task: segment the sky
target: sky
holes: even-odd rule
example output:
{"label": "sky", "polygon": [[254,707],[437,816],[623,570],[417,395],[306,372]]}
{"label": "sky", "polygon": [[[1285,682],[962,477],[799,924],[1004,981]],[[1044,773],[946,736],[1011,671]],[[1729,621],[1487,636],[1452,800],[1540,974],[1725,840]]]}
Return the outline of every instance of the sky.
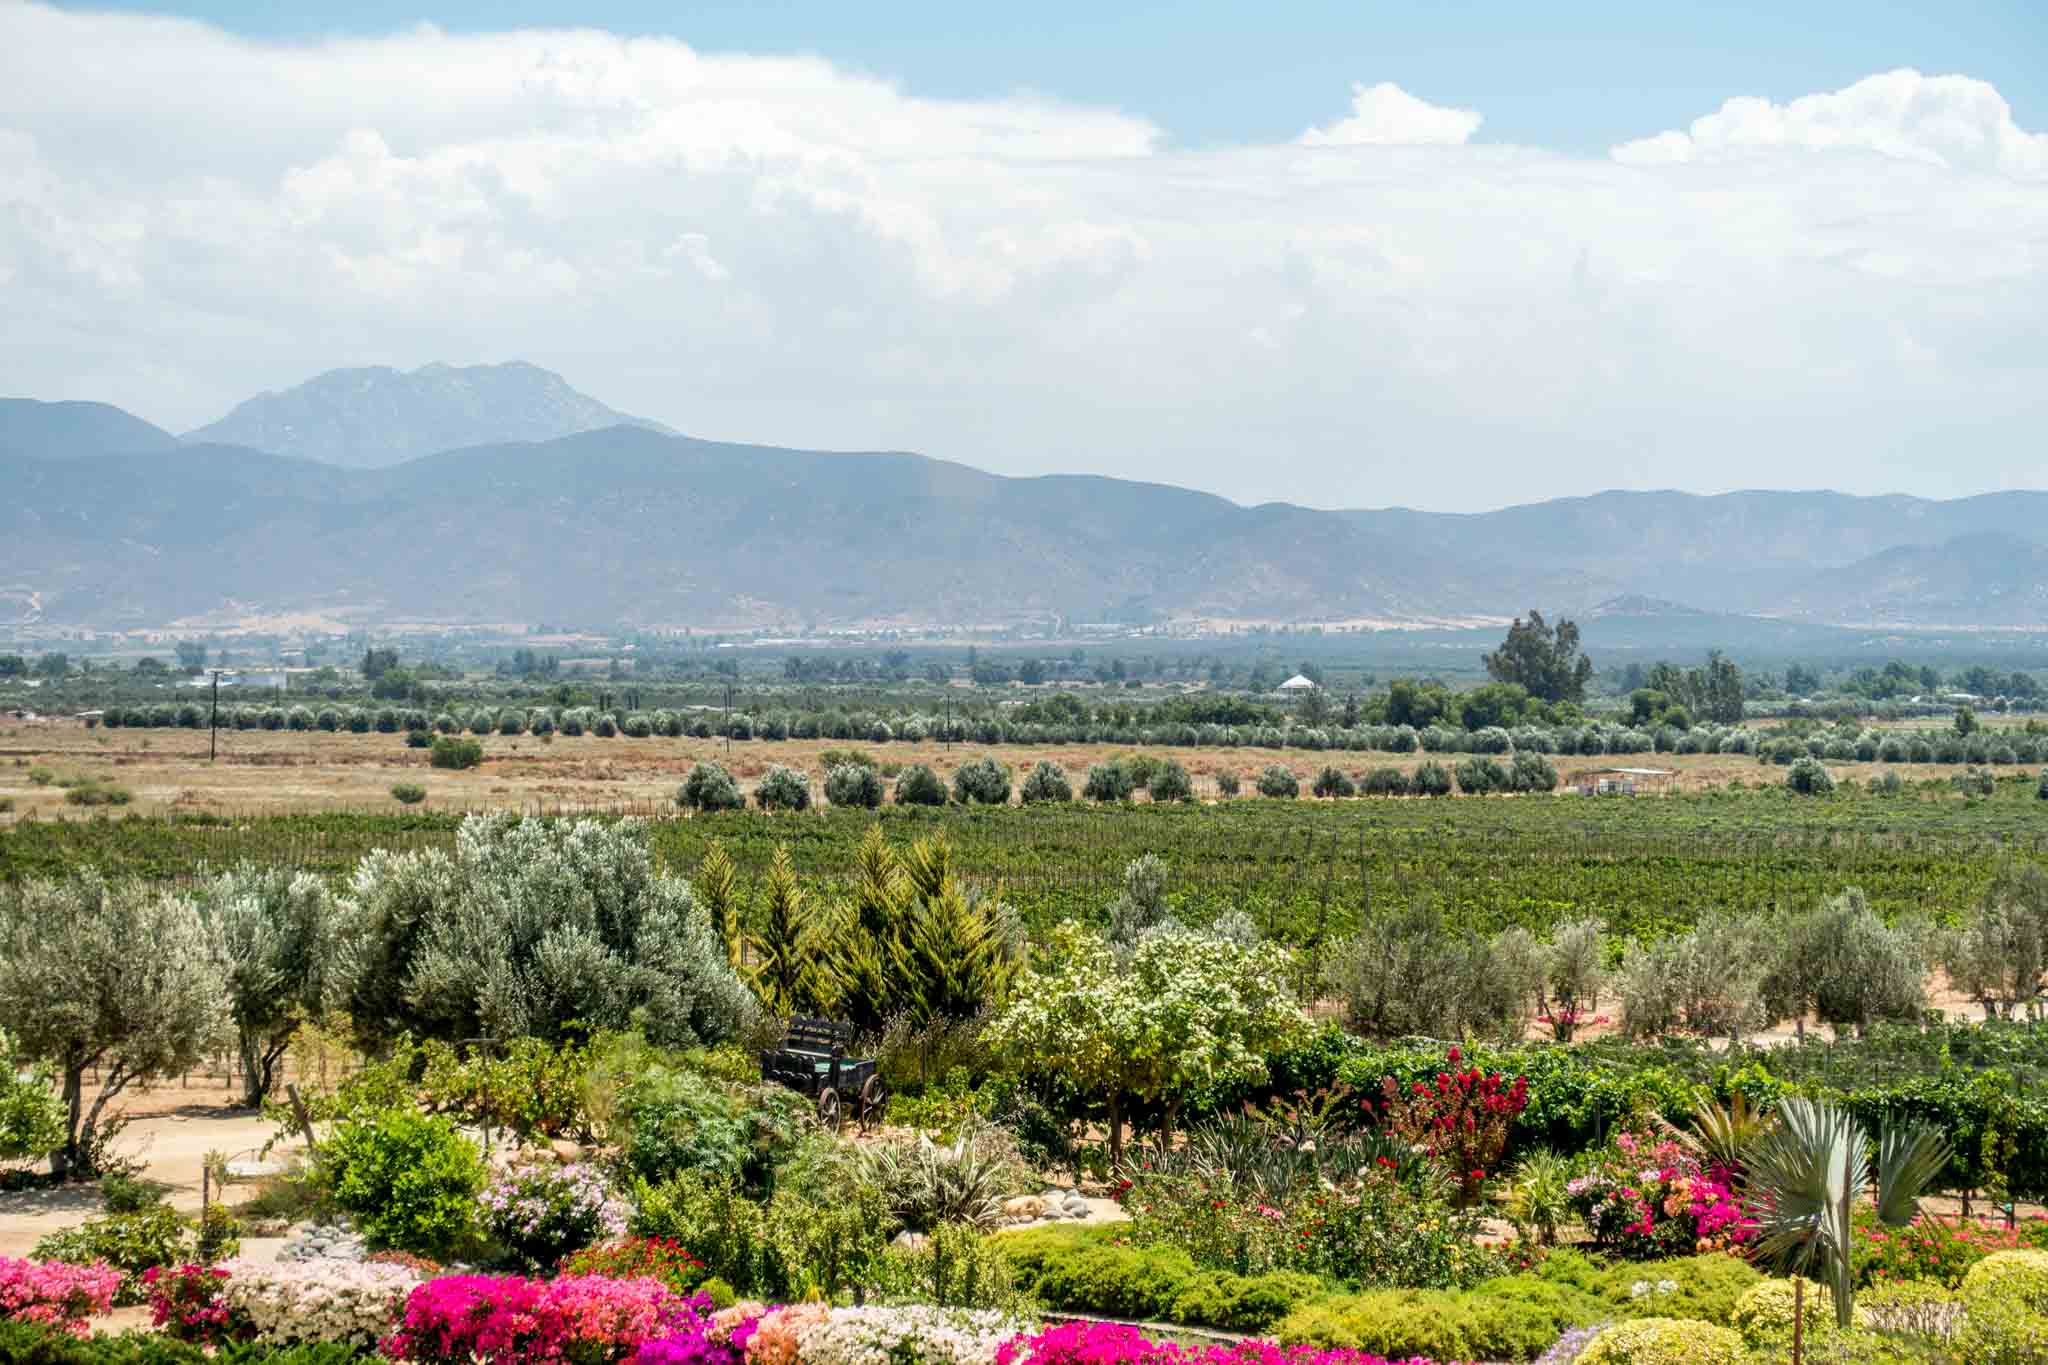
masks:
{"label": "sky", "polygon": [[0,0],[0,393],[110,401],[177,431],[212,421],[239,399],[345,365],[532,360],[610,404],[701,436],[820,448],[912,449],[1011,475],[1083,471],[1202,487],[1243,501],[1473,510],[1612,487],[1814,487],[1951,496],[2048,482],[2048,7],[2027,3],[1579,4],[1035,5],[992,13],[926,4],[361,3],[65,7]]}

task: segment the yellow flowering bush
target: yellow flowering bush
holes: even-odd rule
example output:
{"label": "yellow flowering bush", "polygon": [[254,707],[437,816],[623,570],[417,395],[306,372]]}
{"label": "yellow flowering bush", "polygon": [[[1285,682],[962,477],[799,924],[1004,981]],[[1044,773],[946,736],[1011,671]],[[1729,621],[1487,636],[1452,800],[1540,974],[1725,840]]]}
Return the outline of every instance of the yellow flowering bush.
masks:
{"label": "yellow flowering bush", "polygon": [[1697,1321],[1665,1318],[1645,1318],[1611,1325],[1598,1335],[1579,1358],[1576,1365],[1740,1365],[1745,1355],[1742,1335],[1731,1329]]}

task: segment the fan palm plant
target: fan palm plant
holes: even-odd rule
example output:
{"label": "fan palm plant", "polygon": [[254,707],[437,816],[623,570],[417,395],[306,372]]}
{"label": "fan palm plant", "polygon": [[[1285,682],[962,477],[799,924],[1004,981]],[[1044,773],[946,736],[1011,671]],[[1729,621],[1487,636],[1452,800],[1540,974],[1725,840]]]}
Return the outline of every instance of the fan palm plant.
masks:
{"label": "fan palm plant", "polygon": [[1756,1254],[1796,1274],[1810,1273],[1830,1286],[1839,1327],[1848,1327],[1853,1309],[1851,1220],[1854,1203],[1868,1193],[1874,1196],[1877,1217],[1888,1226],[1904,1227],[1918,1214],[1918,1198],[1949,1160],[1950,1145],[1934,1128],[1917,1125],[1889,1128],[1880,1136],[1873,1166],[1868,1136],[1848,1111],[1833,1103],[1794,1098],[1780,1104],[1778,1127],[1759,1138],[1747,1152],[1749,1208],[1758,1222]]}

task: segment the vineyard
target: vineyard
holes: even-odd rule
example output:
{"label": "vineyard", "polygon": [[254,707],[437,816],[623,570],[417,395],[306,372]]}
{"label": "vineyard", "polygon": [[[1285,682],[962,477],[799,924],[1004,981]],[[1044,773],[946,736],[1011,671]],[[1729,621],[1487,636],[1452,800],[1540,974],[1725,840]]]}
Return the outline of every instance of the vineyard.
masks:
{"label": "vineyard", "polygon": [[[1853,884],[1886,916],[1924,911],[1949,920],[1974,901],[2004,859],[2048,856],[2048,806],[2032,798],[2032,783],[2004,782],[1992,798],[1967,800],[1929,790],[1888,799],[1867,795],[1818,801],[1778,791],[1730,792],[1649,799],[1239,800],[1207,805],[1082,806],[741,812],[683,818],[672,804],[613,808],[602,815],[645,818],[660,862],[688,873],[715,842],[733,858],[744,884],[756,884],[780,844],[815,894],[830,895],[851,872],[855,842],[876,820],[893,841],[943,834],[964,877],[1001,890],[1034,929],[1066,916],[1100,917],[1131,858],[1157,853],[1170,867],[1170,900],[1196,923],[1235,908],[1281,939],[1309,943],[1344,934],[1366,907],[1430,896],[1457,922],[1488,930],[1519,924],[1541,931],[1562,918],[1597,913],[1618,934],[1641,937],[1685,926],[1710,909],[1768,910],[1806,905]],[[244,860],[304,869],[340,881],[369,849],[447,847],[461,816],[446,811],[154,816],[18,823],[0,832],[0,879],[59,874],[81,866],[174,881]]]}

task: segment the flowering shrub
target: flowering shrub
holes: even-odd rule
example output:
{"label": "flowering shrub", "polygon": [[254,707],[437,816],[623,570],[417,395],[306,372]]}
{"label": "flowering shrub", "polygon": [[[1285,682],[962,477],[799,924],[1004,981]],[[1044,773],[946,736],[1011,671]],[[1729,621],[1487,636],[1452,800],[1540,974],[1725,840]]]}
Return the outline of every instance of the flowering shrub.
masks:
{"label": "flowering shrub", "polygon": [[152,1267],[143,1274],[154,1325],[175,1340],[213,1345],[228,1338],[230,1318],[221,1291],[230,1273],[221,1267],[187,1264],[176,1268]]}
{"label": "flowering shrub", "polygon": [[1624,1130],[1602,1151],[1595,1154],[1586,1173],[1568,1181],[1567,1193],[1597,1245],[1630,1259],[1650,1259],[1739,1247],[1754,1234],[1755,1224],[1734,1196],[1729,1172],[1720,1167],[1706,1168],[1674,1141]]}
{"label": "flowering shrub", "polygon": [[80,1338],[90,1334],[86,1318],[109,1310],[122,1278],[120,1271],[104,1264],[82,1266],[0,1257],[0,1318],[46,1325]]}
{"label": "flowering shrub", "polygon": [[655,1279],[676,1294],[686,1294],[694,1290],[707,1278],[708,1272],[703,1262],[692,1255],[676,1240],[664,1238],[628,1238],[576,1252],[562,1261],[560,1273],[572,1275],[595,1275],[618,1279]]}
{"label": "flowering shrub", "polygon": [[[1134,1327],[1120,1324],[1077,1322],[1054,1327],[1029,1337],[1017,1337],[1003,1344],[994,1355],[994,1365],[1398,1365],[1366,1352],[1304,1345],[1285,1347],[1257,1339],[1197,1348],[1148,1340]],[[1402,1365],[1429,1365],[1418,1358]]]}
{"label": "flowering shrub", "polygon": [[1263,1197],[1237,1188],[1227,1175],[1138,1175],[1120,1197],[1132,1217],[1131,1237],[1140,1243],[1178,1247],[1203,1267],[1251,1276],[1273,1271],[1306,1271],[1370,1287],[1449,1288],[1473,1283],[1501,1271],[1497,1254],[1476,1244],[1479,1220],[1407,1181],[1390,1158],[1382,1158],[1355,1178]]}
{"label": "flowering shrub", "polygon": [[1455,1045],[1445,1054],[1450,1070],[1439,1072],[1432,1082],[1415,1081],[1404,1091],[1391,1075],[1382,1078],[1381,1120],[1386,1128],[1409,1146],[1423,1149],[1459,1186],[1461,1207],[1470,1205],[1506,1147],[1509,1126],[1528,1104],[1528,1086],[1525,1076],[1506,1083],[1499,1072],[1482,1073],[1476,1066],[1458,1070],[1463,1056]]}
{"label": "flowering shrub", "polygon": [[621,1237],[626,1231],[631,1208],[613,1192],[603,1173],[592,1165],[537,1163],[512,1168],[498,1175],[480,1197],[481,1219],[485,1231],[512,1256],[535,1269],[554,1266],[564,1255],[603,1240]]}
{"label": "flowering shrub", "polygon": [[343,1343],[368,1348],[395,1327],[420,1276],[407,1267],[329,1259],[296,1263],[229,1262],[218,1269],[225,1277],[218,1290],[229,1331],[235,1336],[274,1344]]}
{"label": "flowering shrub", "polygon": [[1859,1208],[1852,1217],[1855,1234],[1851,1263],[1858,1283],[1864,1286],[1907,1281],[1928,1281],[1953,1289],[1959,1287],[1971,1266],[1997,1252],[2023,1248],[2021,1232],[1987,1220],[1920,1214],[1905,1228],[1886,1227],[1869,1209]]}
{"label": "flowering shrub", "polygon": [[920,1307],[838,1308],[800,1334],[800,1365],[883,1365],[887,1362],[914,1361],[921,1365],[991,1365],[1001,1347],[1018,1334],[1024,1324],[996,1311],[952,1310]]}
{"label": "flowering shrub", "polygon": [[379,1346],[392,1359],[463,1361],[482,1356],[497,1365],[607,1365],[627,1358],[648,1342],[685,1329],[709,1307],[708,1299],[682,1300],[652,1279],[618,1280],[597,1276],[567,1276],[546,1282],[511,1276],[454,1276],[425,1282],[410,1292],[398,1330]]}

